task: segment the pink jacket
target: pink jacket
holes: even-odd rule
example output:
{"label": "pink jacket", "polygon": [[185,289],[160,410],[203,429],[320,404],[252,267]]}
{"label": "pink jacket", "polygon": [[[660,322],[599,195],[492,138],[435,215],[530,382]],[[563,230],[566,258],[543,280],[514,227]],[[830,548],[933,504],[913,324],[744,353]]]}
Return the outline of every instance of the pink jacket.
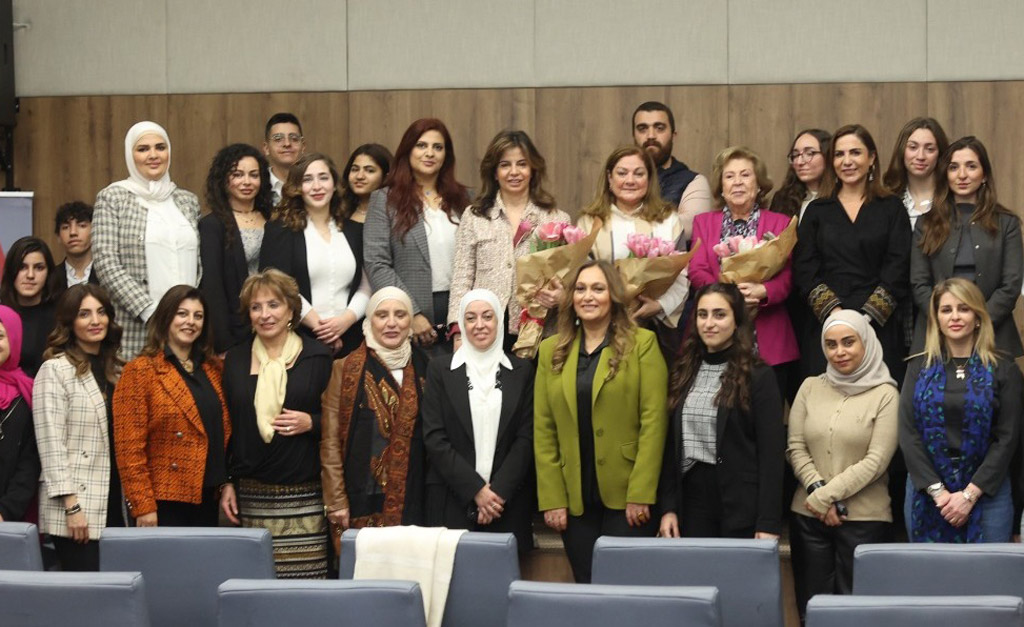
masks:
{"label": "pink jacket", "polygon": [[[775,276],[764,283],[768,296],[761,304],[755,323],[758,347],[762,358],[770,365],[776,365],[799,359],[800,355],[796,337],[785,304],[792,287],[791,261]],[[720,273],[720,262],[712,247],[720,241],[723,212],[720,210],[697,215],[694,220],[692,241],[701,240],[701,246],[688,265],[689,277],[694,290],[717,281]],[[767,231],[778,234],[789,225],[790,218],[782,214],[761,209],[757,232],[758,239]]]}

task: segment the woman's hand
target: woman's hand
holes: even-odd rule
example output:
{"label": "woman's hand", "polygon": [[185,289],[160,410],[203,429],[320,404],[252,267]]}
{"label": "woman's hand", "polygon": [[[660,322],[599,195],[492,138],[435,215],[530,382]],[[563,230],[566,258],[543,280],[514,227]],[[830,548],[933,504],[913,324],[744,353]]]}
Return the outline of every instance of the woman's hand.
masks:
{"label": "woman's hand", "polygon": [[975,496],[975,501],[968,501],[963,495],[962,491],[951,493],[946,492],[949,496],[945,501],[944,505],[940,509],[940,513],[947,522],[954,527],[958,528],[966,524],[977,498],[981,496],[981,491],[971,484],[968,488]]}
{"label": "woman's hand", "polygon": [[236,493],[232,483],[227,483],[222,486],[220,498],[220,507],[229,521],[235,525],[241,525],[240,521],[238,517],[239,512],[238,507]]}
{"label": "woman's hand", "polygon": [[556,531],[564,531],[567,526],[567,508],[557,508],[555,509],[544,511],[544,521],[547,526]]}
{"label": "woman's hand", "polygon": [[754,283],[747,282],[736,284],[744,298],[746,303],[754,305],[758,304],[767,298],[767,291],[762,283]]}
{"label": "woman's hand", "polygon": [[560,304],[564,296],[564,287],[561,281],[558,277],[554,277],[547,282],[542,288],[538,290],[535,296],[536,301],[541,305],[549,309],[556,309]]}
{"label": "woman's hand", "polygon": [[778,540],[780,538],[779,534],[757,531],[754,536],[754,540],[755,539]]}
{"label": "woman's hand", "polygon": [[329,521],[335,529],[337,535],[339,535],[350,526],[350,509],[348,508],[341,509],[328,512],[327,517]]}
{"label": "woman's hand", "polygon": [[824,524],[829,527],[837,527],[842,524],[842,520],[838,514],[835,504],[832,504],[821,519]]}
{"label": "woman's hand", "polygon": [[354,323],[356,319],[353,313],[347,310],[340,315],[326,318],[320,318],[319,324],[312,328],[316,336],[320,341],[326,344],[331,345],[340,340],[341,337]]}
{"label": "woman's hand", "polygon": [[309,413],[285,409],[273,420],[272,427],[280,434],[284,436],[293,436],[306,433],[312,430],[312,419]]}
{"label": "woman's hand", "polygon": [[436,332],[433,328],[429,320],[422,314],[415,314],[411,323],[412,331],[412,338],[413,342],[421,346],[429,346],[435,342],[437,338]]}
{"label": "woman's hand", "polygon": [[663,308],[659,302],[641,294],[637,296],[637,300],[641,305],[635,310],[634,310],[631,317],[635,320],[640,320],[650,318],[663,312]]}
{"label": "woman's hand", "polygon": [[669,512],[662,515],[658,536],[668,538],[676,538],[680,537],[677,513]]}
{"label": "woman's hand", "polygon": [[72,515],[66,517],[66,522],[69,534],[72,540],[77,543],[84,544],[89,541],[89,531],[87,519],[84,511],[80,511]]}
{"label": "woman's hand", "polygon": [[150,512],[136,518],[136,527],[158,527],[158,519],[157,512]]}
{"label": "woman's hand", "polygon": [[650,521],[650,509],[649,505],[645,504],[627,503],[625,511],[627,522],[631,527],[638,527],[643,525]]}
{"label": "woman's hand", "polygon": [[478,523],[486,525],[501,517],[505,500],[491,489],[490,484],[486,484],[473,498],[478,509]]}

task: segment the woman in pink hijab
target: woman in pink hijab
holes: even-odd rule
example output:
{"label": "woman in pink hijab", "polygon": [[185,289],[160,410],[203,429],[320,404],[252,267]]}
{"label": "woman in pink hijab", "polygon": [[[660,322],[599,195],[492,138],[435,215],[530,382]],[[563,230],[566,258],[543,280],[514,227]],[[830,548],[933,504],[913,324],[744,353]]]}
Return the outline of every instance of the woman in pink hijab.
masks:
{"label": "woman in pink hijab", "polygon": [[22,322],[17,313],[9,307],[0,305],[0,521],[18,521],[23,519],[36,492],[40,471],[40,463],[37,450],[32,419],[32,380],[19,367],[22,339]]}

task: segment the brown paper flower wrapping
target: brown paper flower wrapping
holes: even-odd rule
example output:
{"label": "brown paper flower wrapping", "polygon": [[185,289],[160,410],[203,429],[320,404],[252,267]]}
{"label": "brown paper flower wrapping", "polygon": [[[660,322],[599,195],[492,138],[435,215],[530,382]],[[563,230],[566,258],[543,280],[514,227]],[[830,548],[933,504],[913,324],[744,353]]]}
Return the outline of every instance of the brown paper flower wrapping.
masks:
{"label": "brown paper flower wrapping", "polygon": [[[631,303],[640,294],[655,300],[661,297],[672,285],[691,259],[700,246],[699,240],[690,251],[682,254],[648,258],[628,258],[616,260],[614,264],[621,276],[625,285],[625,294],[627,303]],[[670,327],[674,327],[679,316],[674,316],[675,320],[667,321]]]}
{"label": "brown paper flower wrapping", "polygon": [[785,266],[797,242],[797,220],[794,216],[789,224],[778,237],[757,248],[722,259],[719,281],[725,283],[762,283],[778,274]]}
{"label": "brown paper flower wrapping", "polygon": [[522,321],[520,325],[518,338],[512,349],[514,354],[522,358],[532,359],[536,354],[543,336],[543,322],[547,315],[549,309],[536,302],[535,297],[538,291],[554,278],[563,280],[570,271],[584,262],[588,255],[600,230],[602,224],[601,220],[595,220],[592,230],[585,238],[577,242],[522,256],[516,260],[516,277],[517,283],[515,297],[523,308]]}

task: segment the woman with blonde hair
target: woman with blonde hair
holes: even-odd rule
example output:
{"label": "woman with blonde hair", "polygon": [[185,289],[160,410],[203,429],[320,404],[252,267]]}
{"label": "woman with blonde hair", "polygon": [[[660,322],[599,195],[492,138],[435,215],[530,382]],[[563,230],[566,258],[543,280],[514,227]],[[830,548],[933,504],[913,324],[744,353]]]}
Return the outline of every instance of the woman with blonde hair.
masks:
{"label": "woman with blonde hair", "polygon": [[628,314],[621,277],[608,260],[591,260],[567,278],[567,294],[559,311],[558,334],[540,343],[534,398],[534,437],[539,507],[548,526],[561,532],[576,581],[590,582],[593,545],[600,535],[653,536],[658,528],[650,510],[655,502],[667,427],[666,402],[667,370],[653,333],[638,327]]}
{"label": "woman with blonde hair", "polygon": [[1014,526],[1009,470],[1018,442],[1022,387],[1021,374],[1013,362],[997,354],[992,324],[981,291],[966,279],[951,278],[936,285],[928,305],[928,325],[923,353],[911,359],[901,396],[899,437],[909,474],[905,502],[908,536],[912,542],[1008,542]]}

